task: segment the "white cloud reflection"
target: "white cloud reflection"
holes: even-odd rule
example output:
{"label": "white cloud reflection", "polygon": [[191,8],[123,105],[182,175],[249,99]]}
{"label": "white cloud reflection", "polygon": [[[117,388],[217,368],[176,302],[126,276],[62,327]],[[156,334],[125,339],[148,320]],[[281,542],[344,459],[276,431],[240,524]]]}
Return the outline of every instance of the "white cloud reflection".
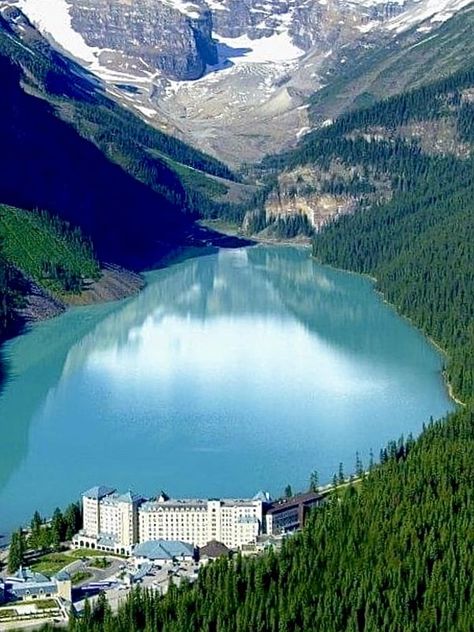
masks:
{"label": "white cloud reflection", "polygon": [[245,389],[275,392],[291,390],[296,397],[309,391],[345,397],[356,394],[372,394],[383,388],[384,380],[369,373],[371,368],[362,366],[352,358],[320,340],[314,332],[310,332],[297,322],[270,317],[218,317],[205,320],[169,315],[158,320],[151,314],[140,327],[131,329],[126,343],[91,352],[87,360],[87,369],[99,373],[130,387],[139,385],[141,389],[162,387],[172,382],[181,381],[184,389],[188,380],[205,391],[237,384],[242,386],[241,392],[236,392],[236,397],[246,397]]}

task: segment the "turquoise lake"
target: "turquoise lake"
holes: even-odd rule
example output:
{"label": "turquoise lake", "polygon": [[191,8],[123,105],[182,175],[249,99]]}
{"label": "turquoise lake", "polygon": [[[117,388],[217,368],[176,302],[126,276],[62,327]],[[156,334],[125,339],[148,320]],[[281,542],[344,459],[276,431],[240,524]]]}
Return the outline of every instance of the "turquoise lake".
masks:
{"label": "turquoise lake", "polygon": [[75,309],[58,318],[41,324],[4,347],[11,375],[0,396],[0,535],[28,520],[36,508],[45,514],[78,498],[82,490],[100,483],[153,495],[162,490],[173,496],[248,496],[263,488],[278,495],[289,482],[295,490],[307,488],[310,471],[317,469],[322,483],[330,480],[342,461],[347,472],[354,469],[356,451],[367,465],[371,449],[376,457],[389,440],[420,431],[423,423],[453,409],[441,375],[443,358],[418,331],[385,304],[368,279],[317,265],[303,248],[256,246],[197,258],[147,274],[148,287],[138,296],[119,303]]}

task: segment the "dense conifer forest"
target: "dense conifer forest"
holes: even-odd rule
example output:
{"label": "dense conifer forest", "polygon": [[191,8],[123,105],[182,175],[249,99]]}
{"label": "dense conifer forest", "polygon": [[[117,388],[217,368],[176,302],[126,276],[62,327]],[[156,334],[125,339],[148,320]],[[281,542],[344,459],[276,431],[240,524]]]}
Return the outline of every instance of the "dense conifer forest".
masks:
{"label": "dense conifer forest", "polygon": [[0,235],[4,257],[10,264],[51,292],[59,296],[81,292],[85,279],[96,280],[100,275],[100,267],[94,255],[92,244],[84,238],[79,228],[73,228],[66,222],[43,211],[30,212],[0,205]]}
{"label": "dense conifer forest", "polygon": [[[15,311],[23,306],[28,288],[28,280],[38,283],[42,288],[59,298],[82,291],[85,280],[91,281],[100,277],[100,267],[95,257],[91,243],[83,237],[80,229],[72,227],[62,220],[43,211],[25,211],[0,204],[0,344],[9,333],[14,333],[21,324]],[[3,379],[3,367],[0,355],[0,385]]]}
{"label": "dense conifer forest", "polygon": [[472,398],[474,387],[474,224],[474,158],[425,155],[417,144],[399,140],[375,142],[347,138],[347,132],[377,124],[388,126],[412,119],[440,116],[440,108],[456,108],[458,131],[463,139],[472,142],[472,104],[461,101],[464,88],[472,85],[472,73],[463,73],[429,88],[380,103],[376,107],[349,115],[304,143],[297,152],[269,162],[272,168],[327,159],[336,154],[391,173],[395,193],[390,201],[363,208],[325,227],[314,239],[314,255],[323,262],[375,276],[384,296],[447,351],[447,375],[455,395],[466,403],[445,420],[428,421],[420,438],[402,437],[381,451],[378,464],[364,464],[368,471],[362,482],[334,495],[332,501],[315,510],[303,531],[286,541],[280,554],[270,551],[256,558],[221,559],[204,569],[193,586],[171,587],[165,598],[137,589],[114,616],[103,598],[80,619],[72,619],[68,629],[75,631],[263,632],[471,632],[474,619],[474,545],[472,518],[474,511],[474,407]]}
{"label": "dense conifer forest", "polygon": [[[12,267],[7,261],[2,250],[2,245],[0,241],[0,340],[5,333],[9,328],[13,321],[15,307],[18,303],[19,299],[19,295],[16,289],[16,274]],[[1,371],[0,376],[1,379]]]}

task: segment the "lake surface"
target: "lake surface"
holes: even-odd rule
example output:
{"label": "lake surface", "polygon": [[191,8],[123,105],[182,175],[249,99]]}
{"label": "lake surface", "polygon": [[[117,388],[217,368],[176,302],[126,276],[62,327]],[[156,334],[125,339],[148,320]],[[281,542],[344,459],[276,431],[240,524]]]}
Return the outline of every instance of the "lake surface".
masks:
{"label": "lake surface", "polygon": [[316,265],[305,249],[260,246],[247,249],[225,250],[148,274],[148,286],[139,296],[120,303],[75,309],[58,318],[34,327],[32,331],[6,345],[12,377],[0,396],[0,534],[29,519],[36,507],[46,513],[79,497],[80,491],[99,483],[154,495],[162,489],[175,496],[248,496],[263,488],[278,495],[289,482],[295,489],[306,489],[311,470],[318,469],[321,481],[329,481],[343,461],[346,471],[353,470],[357,451],[367,465],[371,448],[376,458],[388,440],[420,431],[423,423],[453,408],[441,377],[442,358],[423,336],[382,302],[368,279]]}

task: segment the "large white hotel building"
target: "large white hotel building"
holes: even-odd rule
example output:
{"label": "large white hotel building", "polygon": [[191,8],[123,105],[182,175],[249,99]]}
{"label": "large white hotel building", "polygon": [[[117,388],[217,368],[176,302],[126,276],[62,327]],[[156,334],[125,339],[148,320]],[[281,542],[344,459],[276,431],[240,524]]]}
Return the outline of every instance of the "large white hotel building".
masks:
{"label": "large white hotel building", "polygon": [[109,487],[97,486],[83,493],[83,529],[73,538],[73,545],[77,548],[85,547],[130,555],[135,544],[155,540],[179,540],[201,547],[214,540],[221,542],[231,549],[237,549],[246,544],[252,543],[264,530],[265,507],[270,503],[269,495],[261,492],[251,499],[170,499],[164,494],[153,500],[148,500],[141,495],[130,492],[122,494]]}
{"label": "large white hotel building", "polygon": [[91,548],[109,552],[130,555],[136,544],[152,541],[181,541],[201,548],[210,542],[217,541],[234,550],[255,542],[261,534],[275,535],[295,531],[302,526],[309,511],[324,501],[325,493],[311,492],[272,502],[268,493],[260,492],[251,499],[170,499],[164,493],[152,500],[131,492],[121,493],[110,487],[96,486],[83,493],[83,529],[73,537],[73,546],[77,548]]}

